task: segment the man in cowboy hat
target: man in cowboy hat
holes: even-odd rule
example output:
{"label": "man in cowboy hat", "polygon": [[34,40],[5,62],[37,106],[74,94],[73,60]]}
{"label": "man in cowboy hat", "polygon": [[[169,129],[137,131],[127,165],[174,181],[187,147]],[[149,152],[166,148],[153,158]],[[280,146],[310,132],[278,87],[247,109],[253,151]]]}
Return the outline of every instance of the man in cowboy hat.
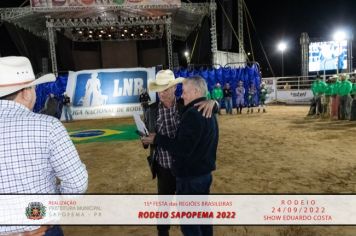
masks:
{"label": "man in cowboy hat", "polygon": [[[84,193],[87,188],[88,175],[85,166],[80,160],[77,152],[66,130],[60,121],[56,118],[41,114],[37,114],[32,112],[36,99],[35,85],[55,81],[55,75],[48,74],[36,79],[30,62],[26,57],[16,57],[12,56],[0,58],[0,127],[2,134],[0,138],[0,194],[21,193],[43,194],[50,193]],[[25,226],[0,226],[0,234],[10,234],[11,236],[28,235],[64,235],[59,226]]]}
{"label": "man in cowboy hat", "polygon": [[[212,181],[212,176],[211,172],[216,168],[215,164],[219,133],[217,120],[215,116],[209,118],[205,118],[202,113],[198,111],[195,104],[206,100],[205,93],[206,95],[207,87],[205,80],[199,76],[184,80],[183,85],[183,97],[185,106],[180,121],[179,128],[177,132],[174,136],[160,133],[152,133],[147,137],[143,138],[144,144],[151,143],[153,138],[153,143],[160,149],[169,151],[172,156],[172,171],[176,179],[176,192],[183,195],[190,194],[209,194]],[[182,225],[181,229],[184,235],[202,235],[206,236],[214,234],[212,225]]]}
{"label": "man in cowboy hat", "polygon": [[[176,85],[184,80],[183,78],[175,78],[173,71],[169,70],[161,70],[156,75],[155,81],[151,82],[148,87],[150,91],[157,92],[160,101],[150,105],[147,111],[147,119],[146,126],[149,132],[167,136],[171,138],[175,138],[184,108],[184,103],[182,99],[176,99],[175,95]],[[148,157],[151,167],[153,178],[157,177],[158,194],[175,194],[176,190],[176,179],[172,172],[172,154],[165,148],[159,147],[155,145],[150,145],[150,156]],[[212,111],[216,112],[218,111],[218,107],[215,101],[209,100],[197,104],[199,110],[203,110],[202,112],[205,117],[211,117]],[[158,225],[157,227],[159,236],[169,235],[170,225]],[[150,142],[144,143],[145,145],[152,144],[153,138]]]}

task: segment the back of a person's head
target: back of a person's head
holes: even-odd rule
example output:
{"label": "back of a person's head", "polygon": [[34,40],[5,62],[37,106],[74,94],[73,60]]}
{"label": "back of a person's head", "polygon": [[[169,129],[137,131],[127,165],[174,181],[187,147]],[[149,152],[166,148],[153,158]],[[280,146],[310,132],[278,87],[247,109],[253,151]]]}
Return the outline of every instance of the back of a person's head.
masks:
{"label": "back of a person's head", "polygon": [[185,80],[184,83],[189,83],[196,88],[199,92],[201,96],[205,96],[207,94],[208,90],[206,82],[202,77],[198,76],[194,76],[190,78]]}

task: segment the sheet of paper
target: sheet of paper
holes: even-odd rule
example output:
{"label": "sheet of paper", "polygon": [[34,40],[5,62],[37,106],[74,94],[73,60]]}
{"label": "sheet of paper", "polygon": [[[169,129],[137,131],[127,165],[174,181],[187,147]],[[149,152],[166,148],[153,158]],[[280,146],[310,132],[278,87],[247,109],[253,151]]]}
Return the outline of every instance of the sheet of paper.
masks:
{"label": "sheet of paper", "polygon": [[146,135],[150,134],[149,133],[144,123],[141,119],[139,115],[140,114],[133,114],[134,120],[136,124],[137,130],[141,133]]}

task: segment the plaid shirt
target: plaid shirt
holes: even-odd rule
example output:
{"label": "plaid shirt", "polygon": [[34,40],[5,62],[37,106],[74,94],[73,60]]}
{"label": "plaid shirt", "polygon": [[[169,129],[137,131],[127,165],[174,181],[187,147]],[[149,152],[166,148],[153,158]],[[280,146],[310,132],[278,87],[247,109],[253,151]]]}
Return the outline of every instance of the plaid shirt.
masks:
{"label": "plaid shirt", "polygon": [[[167,108],[160,102],[158,106],[158,115],[157,119],[156,128],[157,133],[168,136],[170,138],[175,138],[176,133],[179,125],[180,119],[176,102],[176,100],[171,108]],[[170,169],[172,165],[172,157],[170,153],[165,149],[160,147],[157,147],[157,149],[155,153],[155,157],[161,167],[168,168]]]}
{"label": "plaid shirt", "polygon": [[[86,168],[79,158],[78,154],[64,126],[56,119],[46,115],[37,114],[32,112],[24,106],[13,101],[0,100],[0,128],[1,132],[0,141],[0,194],[23,193],[82,193],[86,191],[88,182],[88,176]],[[0,234],[5,233],[20,232],[34,230],[39,226],[0,226]],[[61,182],[57,185],[57,177]]]}

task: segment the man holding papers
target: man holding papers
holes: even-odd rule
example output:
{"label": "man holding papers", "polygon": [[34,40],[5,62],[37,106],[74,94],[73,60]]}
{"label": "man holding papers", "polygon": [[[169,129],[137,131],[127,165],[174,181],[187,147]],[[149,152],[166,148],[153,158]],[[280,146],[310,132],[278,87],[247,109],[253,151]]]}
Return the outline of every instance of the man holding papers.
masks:
{"label": "man holding papers", "polygon": [[[173,72],[170,70],[162,70],[157,73],[155,81],[149,84],[149,90],[157,92],[159,97],[160,101],[150,105],[147,111],[147,118],[146,127],[150,133],[156,133],[174,139],[176,136],[184,107],[183,99],[176,99],[175,95],[176,85],[184,80],[183,78],[179,78],[175,79]],[[155,145],[153,145],[153,139],[152,135],[147,137],[142,137],[143,144],[150,144],[150,160],[153,172],[153,178],[157,177],[158,194],[176,194],[176,178],[172,173],[172,153],[167,148]],[[202,101],[201,103],[197,103],[198,109],[204,109],[203,114],[208,117],[210,117],[213,109],[216,105],[215,101]],[[158,235],[169,235],[170,225],[157,225]]]}
{"label": "man holding papers", "polygon": [[[184,194],[185,191],[191,192],[192,189],[184,189],[184,183],[181,181],[186,181],[188,176],[192,176],[192,173],[186,172],[185,167],[185,159],[190,158],[191,152],[185,152],[187,145],[196,148],[196,144],[200,143],[199,138],[195,136],[197,133],[190,137],[185,137],[192,143],[181,142],[186,130],[186,123],[182,120],[193,118],[192,122],[197,125],[192,131],[204,132],[204,130],[200,130],[211,123],[217,127],[215,116],[211,117],[211,112],[216,105],[215,101],[206,101],[204,97],[206,93],[206,85],[204,80],[200,76],[197,80],[201,88],[196,88],[194,83],[187,81],[196,81],[196,78],[186,79],[183,86],[184,90],[183,95],[184,101],[184,105],[182,99],[176,100],[174,94],[176,84],[183,81],[183,79],[175,79],[172,70],[158,71],[155,83],[149,84],[149,90],[158,92],[160,103],[151,105],[148,112],[149,112],[147,128],[151,134],[147,137],[142,138],[143,144],[151,144],[151,154],[157,162],[158,194],[175,194],[175,192]],[[211,181],[211,170],[215,168],[215,157],[214,160],[209,161],[208,171],[204,175],[204,189],[201,193],[208,194]],[[168,235],[170,226],[158,225],[158,235]],[[208,112],[199,112],[198,105],[206,105]],[[201,120],[195,120],[198,116],[204,119],[204,127],[200,123]],[[213,141],[213,148],[217,145],[217,141]],[[199,161],[199,156],[195,157],[194,162]],[[213,140],[218,138],[212,135]],[[197,167],[196,162],[193,168]],[[189,116],[194,113],[194,117]],[[216,154],[216,149],[212,156]],[[203,174],[199,171],[198,175]],[[182,175],[183,171],[187,173]],[[178,151],[181,146],[182,150]]]}

